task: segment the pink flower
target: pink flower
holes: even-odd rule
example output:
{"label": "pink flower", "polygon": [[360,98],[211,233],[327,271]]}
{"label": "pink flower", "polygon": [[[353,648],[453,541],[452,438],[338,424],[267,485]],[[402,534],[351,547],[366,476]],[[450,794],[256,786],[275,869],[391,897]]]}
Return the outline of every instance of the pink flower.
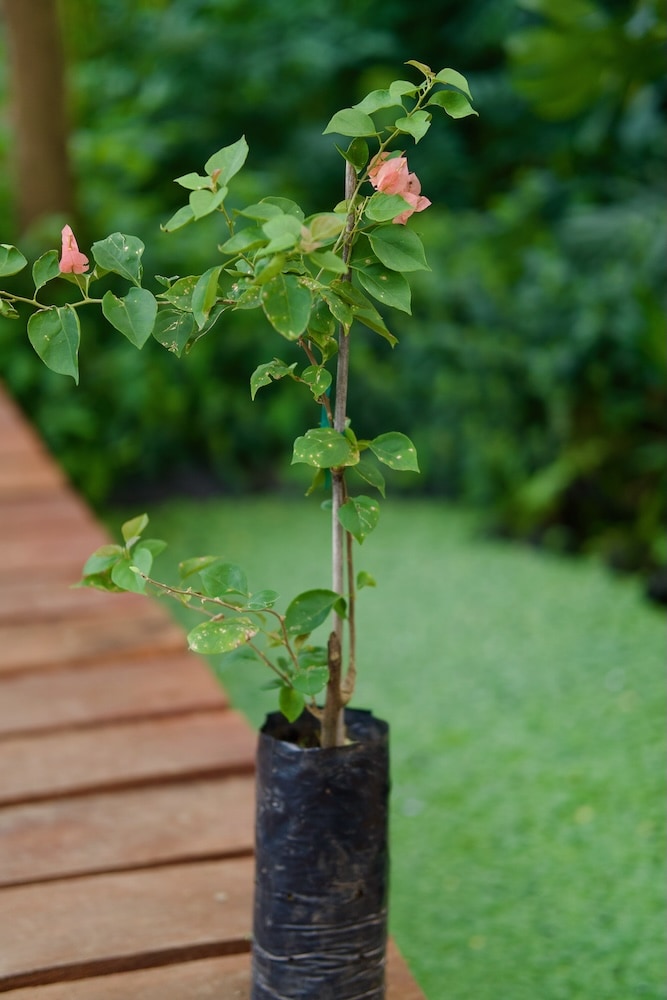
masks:
{"label": "pink flower", "polygon": [[397,215],[392,221],[399,224],[405,224],[410,216],[415,212],[421,212],[431,204],[430,200],[421,195],[421,186],[417,175],[409,172],[407,160],[404,156],[390,157],[388,153],[384,152],[376,156],[372,162],[368,172],[369,180],[376,190],[386,194],[397,194],[404,198],[411,207]]}
{"label": "pink flower", "polygon": [[89,261],[87,257],[79,251],[76,239],[70,226],[66,224],[62,230],[62,252],[59,267],[61,273],[68,273],[81,274],[86,272],[89,266]]}

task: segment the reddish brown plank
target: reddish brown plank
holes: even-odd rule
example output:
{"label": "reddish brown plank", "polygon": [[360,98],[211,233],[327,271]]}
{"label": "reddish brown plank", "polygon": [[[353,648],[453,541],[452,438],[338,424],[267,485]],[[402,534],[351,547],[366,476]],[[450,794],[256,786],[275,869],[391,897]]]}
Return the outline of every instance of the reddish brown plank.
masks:
{"label": "reddish brown plank", "polygon": [[[72,582],[78,578],[78,566],[60,572],[52,578],[41,577],[37,578],[34,570],[27,576],[3,577],[0,572],[0,623],[27,621],[31,622],[67,618],[83,618],[90,614],[99,615],[108,611],[116,618],[119,612],[130,613],[134,610],[153,611],[157,606],[157,601],[149,601],[145,596],[128,593],[109,593],[91,588],[73,587]],[[170,617],[166,605],[164,609],[168,619]]]}
{"label": "reddish brown plank", "polygon": [[69,486],[64,486],[60,489],[41,495],[19,499],[4,498],[2,504],[2,516],[0,520],[0,541],[15,536],[17,532],[23,531],[32,533],[37,530],[45,530],[61,532],[65,530],[77,530],[82,527],[99,526],[93,514],[80,497]]}
{"label": "reddish brown plank", "polygon": [[0,893],[0,990],[106,972],[164,964],[166,960],[182,960],[247,949],[251,920],[253,859],[245,858],[228,861],[196,863],[149,870],[78,878],[59,882],[7,888]]}
{"label": "reddish brown plank", "polygon": [[[12,992],[12,1000],[129,1000],[243,1000],[250,1000],[250,955],[241,954],[128,973],[114,974],[100,978],[41,987],[36,993],[23,990]],[[387,987],[386,1000],[424,1000],[424,996],[417,986],[394,944],[390,941],[387,959]]]}
{"label": "reddish brown plank", "polygon": [[114,787],[126,787],[142,783],[175,780],[189,774],[194,778],[220,773],[248,772],[253,767],[256,738],[246,721],[233,710],[220,710],[94,728],[39,736],[10,738],[0,741],[0,802],[16,804],[64,795],[91,793]]}
{"label": "reddish brown plank", "polygon": [[186,642],[183,631],[169,619],[165,611],[147,599],[129,613],[123,606],[110,602],[104,613],[75,618],[51,621],[39,620],[33,623],[0,624],[0,675],[32,670],[41,670],[73,664],[90,665],[112,658],[117,661],[121,654],[154,654],[185,649]]}
{"label": "reddish brown plank", "polygon": [[61,489],[65,481],[65,477],[56,465],[44,455],[34,452],[21,451],[13,455],[4,456],[0,465],[0,498],[26,496]]}
{"label": "reddish brown plank", "polygon": [[109,541],[107,534],[98,526],[81,524],[77,529],[64,530],[49,526],[45,529],[33,528],[18,529],[12,538],[4,538],[0,544],[0,550],[2,554],[2,575],[18,574],[22,571],[33,570],[32,576],[38,575],[34,570],[41,574],[44,569],[60,566],[72,567],[71,583],[76,582],[80,577],[83,564],[95,550]]}
{"label": "reddish brown plank", "polygon": [[17,674],[5,677],[0,683],[0,737],[26,732],[95,724],[173,713],[223,707],[228,702],[222,689],[204,662],[194,655],[178,651],[148,658],[126,658],[106,664],[55,671],[46,678],[42,673]]}
{"label": "reddish brown plank", "polygon": [[251,851],[254,837],[254,779],[248,775],[214,780],[189,780],[176,784],[54,800],[0,810],[0,885],[24,882],[35,882],[66,876],[142,867]]}

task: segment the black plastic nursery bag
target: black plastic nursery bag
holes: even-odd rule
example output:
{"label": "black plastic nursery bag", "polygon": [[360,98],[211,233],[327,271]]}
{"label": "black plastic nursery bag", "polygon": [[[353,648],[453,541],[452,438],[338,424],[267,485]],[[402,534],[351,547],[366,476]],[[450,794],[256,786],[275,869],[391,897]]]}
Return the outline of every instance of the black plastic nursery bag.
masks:
{"label": "black plastic nursery bag", "polygon": [[279,712],[268,716],[259,736],[257,771],[256,865],[255,887],[252,1000],[382,1000],[384,993],[387,924],[388,853],[387,832],[389,780],[388,725],[362,710],[348,710],[345,715],[349,743],[342,747],[323,749],[306,745],[319,725],[307,712],[291,725]]}

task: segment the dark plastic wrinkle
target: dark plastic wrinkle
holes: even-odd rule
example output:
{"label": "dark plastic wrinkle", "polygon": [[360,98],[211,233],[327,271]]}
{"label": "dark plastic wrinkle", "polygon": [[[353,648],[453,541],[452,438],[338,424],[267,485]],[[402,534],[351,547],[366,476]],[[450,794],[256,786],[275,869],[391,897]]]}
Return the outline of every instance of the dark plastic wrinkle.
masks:
{"label": "dark plastic wrinkle", "polygon": [[352,743],[335,749],[301,748],[287,741],[317,724],[307,715],[290,726],[279,713],[268,717],[260,735],[257,766],[256,869],[252,1000],[383,1000],[387,920],[388,857],[387,830],[389,778],[388,726],[365,711],[346,711],[347,731]]}

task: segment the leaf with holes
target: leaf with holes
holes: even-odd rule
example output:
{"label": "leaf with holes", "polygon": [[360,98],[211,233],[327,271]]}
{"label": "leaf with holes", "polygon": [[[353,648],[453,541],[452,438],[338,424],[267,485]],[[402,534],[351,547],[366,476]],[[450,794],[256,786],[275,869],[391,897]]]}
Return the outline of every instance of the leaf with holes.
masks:
{"label": "leaf with holes", "polygon": [[379,504],[374,499],[364,496],[358,496],[347,500],[341,507],[338,513],[338,518],[343,527],[361,544],[364,540],[374,529],[378,523],[380,511]]}

